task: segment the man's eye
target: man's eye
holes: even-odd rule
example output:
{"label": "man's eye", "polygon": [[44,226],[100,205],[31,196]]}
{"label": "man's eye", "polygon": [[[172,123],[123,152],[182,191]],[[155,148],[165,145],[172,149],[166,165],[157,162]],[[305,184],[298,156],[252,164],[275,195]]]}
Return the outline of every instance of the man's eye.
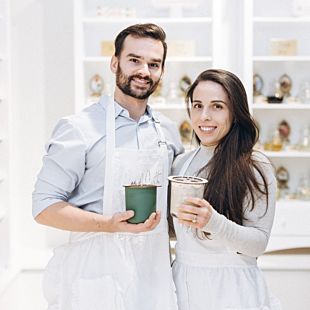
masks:
{"label": "man's eye", "polygon": [[152,63],[148,65],[152,68],[159,68],[159,64],[156,63]]}
{"label": "man's eye", "polygon": [[128,61],[134,62],[132,63],[137,63],[138,61],[138,59],[132,58]]}

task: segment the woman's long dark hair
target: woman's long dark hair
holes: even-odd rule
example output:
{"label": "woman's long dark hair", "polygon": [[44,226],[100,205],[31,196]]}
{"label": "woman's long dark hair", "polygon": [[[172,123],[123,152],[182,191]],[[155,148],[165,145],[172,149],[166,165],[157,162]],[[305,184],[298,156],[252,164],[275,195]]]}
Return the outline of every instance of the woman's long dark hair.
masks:
{"label": "woman's long dark hair", "polygon": [[[244,216],[243,204],[248,193],[250,196],[251,210],[253,210],[255,203],[255,193],[259,193],[266,196],[266,211],[268,206],[268,188],[266,178],[258,163],[253,159],[252,154],[253,148],[258,139],[258,129],[249,111],[246,92],[241,81],[232,73],[224,70],[210,69],[201,73],[187,91],[186,100],[188,107],[188,113],[193,99],[193,93],[197,85],[203,81],[212,81],[221,85],[227,93],[229,100],[228,107],[232,116],[233,122],[229,132],[222,139],[215,148],[213,158],[198,172],[208,177],[208,183],[205,188],[204,197],[213,207],[216,210],[231,220],[241,225],[243,224]],[[263,184],[260,183],[255,176],[255,170],[260,174]],[[196,140],[200,141],[196,134]]]}

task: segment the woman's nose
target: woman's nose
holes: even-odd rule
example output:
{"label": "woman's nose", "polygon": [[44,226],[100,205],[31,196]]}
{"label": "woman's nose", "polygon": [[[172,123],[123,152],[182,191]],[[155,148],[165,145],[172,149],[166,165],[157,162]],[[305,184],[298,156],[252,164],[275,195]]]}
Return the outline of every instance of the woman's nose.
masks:
{"label": "woman's nose", "polygon": [[203,111],[202,109],[201,118],[203,120],[211,120],[211,115],[209,109],[206,107],[204,107]]}

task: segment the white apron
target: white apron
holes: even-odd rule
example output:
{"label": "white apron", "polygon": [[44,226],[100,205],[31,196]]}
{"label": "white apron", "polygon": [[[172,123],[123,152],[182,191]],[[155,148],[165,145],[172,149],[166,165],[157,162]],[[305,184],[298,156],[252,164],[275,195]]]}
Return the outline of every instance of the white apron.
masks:
{"label": "white apron", "polygon": [[159,122],[155,120],[155,126],[159,139],[158,148],[141,150],[115,148],[115,120],[114,101],[106,98],[106,110],[107,136],[105,186],[104,191],[103,214],[110,215],[120,211],[125,211],[124,194],[124,185],[133,182],[158,182],[162,186],[157,188],[157,210],[161,210],[161,223],[152,231],[138,234],[124,233],[71,233],[70,243],[55,249],[53,257],[46,268],[43,286],[43,290],[48,303],[48,310],[173,310],[177,310],[175,291],[170,264],[169,249],[169,239],[167,229],[166,210],[167,196],[168,150]]}
{"label": "white apron", "polygon": [[[173,264],[173,275],[176,286],[178,303],[179,310],[282,310],[281,306],[278,300],[274,297],[270,295],[262,274],[257,265],[256,258],[250,257],[233,252],[222,243],[222,241],[213,236],[212,239],[206,240],[202,247],[198,245],[194,230],[189,229],[185,226],[180,224],[174,219],[177,237],[178,242],[186,241],[187,248],[176,245],[176,259]],[[187,159],[179,174],[184,176],[190,164],[199,150],[199,148]]]}

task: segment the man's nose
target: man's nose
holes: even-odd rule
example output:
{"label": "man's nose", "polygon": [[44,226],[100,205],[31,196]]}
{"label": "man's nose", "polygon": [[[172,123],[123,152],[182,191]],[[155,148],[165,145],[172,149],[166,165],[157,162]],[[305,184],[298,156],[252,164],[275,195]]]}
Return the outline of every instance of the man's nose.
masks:
{"label": "man's nose", "polygon": [[147,63],[145,64],[141,64],[141,65],[139,69],[139,73],[143,75],[144,76],[150,76],[150,72],[148,64]]}

